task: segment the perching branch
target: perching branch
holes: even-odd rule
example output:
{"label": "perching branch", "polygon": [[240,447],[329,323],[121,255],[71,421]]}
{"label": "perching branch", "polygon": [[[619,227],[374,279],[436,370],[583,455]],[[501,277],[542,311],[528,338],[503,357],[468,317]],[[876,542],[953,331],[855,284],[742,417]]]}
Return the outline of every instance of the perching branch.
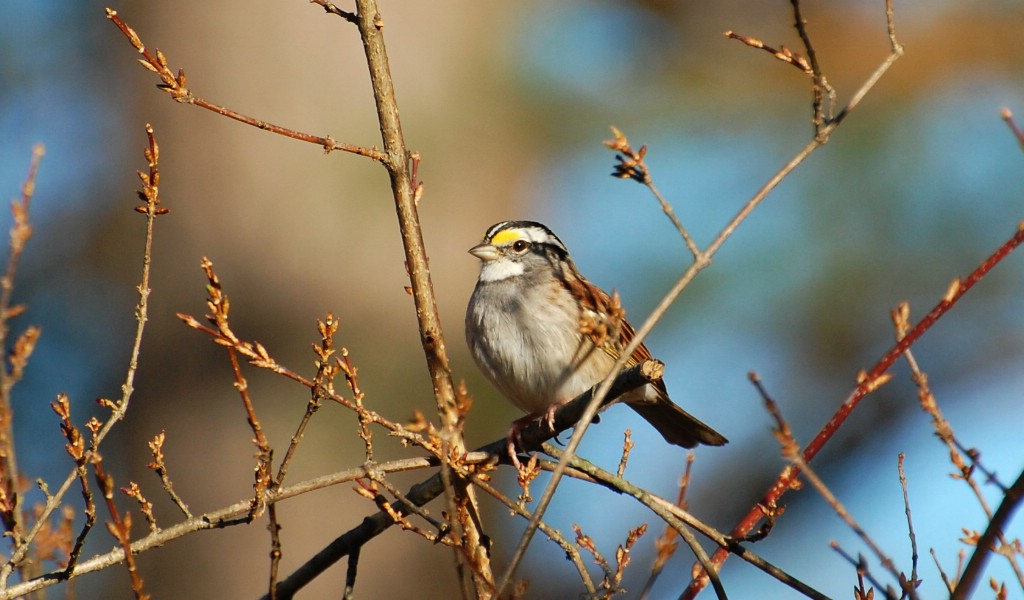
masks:
{"label": "perching branch", "polygon": [[[363,523],[337,538],[288,577],[279,583],[276,590],[278,599],[287,599],[339,560],[362,546],[394,524],[394,519],[386,512],[382,511],[364,519]],[[588,407],[595,392],[596,386],[559,408],[554,415],[555,431],[551,431],[546,424],[539,421],[531,423],[521,430],[523,446],[528,449],[535,449],[562,431],[574,426],[580,416]],[[607,394],[605,404],[611,400],[660,378],[663,372],[663,364],[654,360],[648,360],[619,373],[613,382],[611,393]],[[412,505],[422,506],[442,494],[445,490],[440,472],[414,486],[404,495]],[[489,456],[491,461],[507,464],[512,464],[507,452],[507,440],[503,437],[476,450],[473,454],[482,453]],[[399,514],[406,514],[412,509],[405,502],[392,503],[391,508]]]}

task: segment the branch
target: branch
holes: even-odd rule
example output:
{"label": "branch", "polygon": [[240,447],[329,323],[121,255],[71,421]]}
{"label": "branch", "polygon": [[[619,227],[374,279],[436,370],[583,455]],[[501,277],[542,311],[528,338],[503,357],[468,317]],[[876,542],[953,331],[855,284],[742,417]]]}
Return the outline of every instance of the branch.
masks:
{"label": "branch", "polygon": [[[383,35],[384,23],[374,0],[357,0],[357,23],[365,51],[384,148],[383,162],[390,178],[416,311],[420,336],[434,392],[437,410],[442,426],[442,456],[446,462],[442,467],[441,474],[448,491],[448,519],[459,538],[465,537],[465,545],[470,551],[466,557],[456,552],[456,561],[461,565],[468,562],[473,580],[473,587],[478,591],[494,586],[487,552],[479,552],[482,533],[478,530],[473,519],[461,517],[476,510],[471,488],[467,488],[468,503],[461,502],[447,462],[449,457],[464,454],[466,450],[462,432],[463,414],[457,401],[428,264],[417,208],[417,200],[421,190],[410,169],[410,155],[402,133],[397,102]],[[468,580],[463,577],[464,594],[472,594]]]}
{"label": "branch", "polygon": [[[228,506],[186,520],[136,540],[130,546],[133,554],[139,554],[162,546],[171,541],[199,531],[218,529],[230,526],[249,524],[246,516],[251,508],[252,498],[248,497]],[[11,600],[64,581],[107,568],[124,561],[124,549],[119,547],[80,563],[69,573],[63,570],[54,571],[0,590],[0,600]],[[320,489],[351,481],[368,476],[370,472],[366,466],[361,466],[307,480],[266,494],[264,500],[269,505]],[[372,467],[379,472],[401,472],[425,468],[438,464],[427,458],[411,458],[380,463]],[[484,461],[488,457],[477,457]]]}
{"label": "branch", "polygon": [[[616,492],[631,496],[653,512],[682,537],[686,540],[699,559],[704,554],[702,548],[698,545],[689,529],[691,527],[717,544],[740,557],[759,569],[807,597],[819,600],[827,600],[828,597],[782,570],[743,546],[738,542],[704,523],[674,503],[654,495],[635,485],[578,457],[574,457],[571,462],[573,468],[593,477],[595,481]],[[719,597],[725,597],[724,589],[716,587]]]}
{"label": "branch", "polygon": [[195,95],[187,86],[187,79],[183,69],[179,69],[176,75],[169,68],[166,56],[158,49],[153,53],[148,50],[136,32],[122,21],[116,10],[106,8],[107,17],[128,39],[131,45],[144,57],[138,60],[146,69],[159,75],[163,83],[156,87],[170,94],[175,101],[200,107],[245,124],[286,137],[315,144],[324,148],[325,153],[338,150],[364,156],[380,162],[384,160],[384,155],[375,148],[369,148],[338,142],[330,136],[322,137],[290,129],[250,117],[213,103]]}
{"label": "branch", "polygon": [[[148,143],[144,153],[149,168],[147,172],[138,171],[144,187],[137,194],[142,204],[133,207],[135,211],[146,215],[146,229],[141,280],[137,288],[139,300],[135,308],[136,330],[124,383],[121,387],[122,393],[118,402],[100,398],[99,403],[113,412],[95,435],[94,447],[98,447],[116,423],[123,419],[134,391],[134,379],[137,368],[142,339],[148,317],[149,282],[155,221],[156,217],[167,213],[159,198],[159,149],[151,126],[147,122],[146,127]],[[79,471],[77,467],[69,473],[56,493],[49,498],[40,512],[32,529],[0,570],[0,588],[5,584],[14,565],[19,563],[26,555],[32,540],[49,520],[49,516],[60,506],[63,498],[75,480],[79,478]],[[86,458],[90,460],[94,449],[86,452]]]}
{"label": "branch", "polygon": [[976,543],[976,547],[956,587],[951,594],[950,600],[963,600],[970,597],[974,587],[983,570],[997,538],[1002,535],[1004,528],[1021,502],[1024,498],[1024,471],[1022,471],[1015,482],[1006,492],[1002,502],[983,533]]}
{"label": "branch", "polygon": [[1024,150],[1024,133],[1015,121],[1013,114],[1009,108],[1003,107],[1001,110],[1001,118],[1005,121],[1018,142],[1022,150]]}
{"label": "branch", "polygon": [[[277,599],[286,600],[343,557],[355,551],[394,524],[394,519],[384,510],[365,518],[362,524],[337,538],[288,577],[280,582],[276,589]],[[523,448],[532,449],[539,448],[543,442],[554,437],[561,431],[575,425],[579,417],[587,408],[595,392],[596,386],[559,408],[554,415],[555,431],[551,431],[546,423],[532,422],[521,430]],[[648,360],[623,371],[615,378],[611,391],[606,397],[612,399],[656,380],[662,375],[663,366],[659,361]],[[441,472],[413,486],[405,495],[408,502],[396,502],[390,506],[398,515],[408,514],[413,508],[409,505],[422,506],[444,493],[444,488]],[[507,440],[503,437],[477,449],[476,453],[484,453],[490,461],[512,464],[507,452]],[[435,459],[429,459],[434,466],[440,463]],[[264,596],[264,600],[269,600],[269,596]],[[612,402],[606,399],[605,404]]]}
{"label": "branch", "polygon": [[[989,483],[993,483],[1005,494],[1008,490],[993,474],[980,463],[978,453],[965,449],[962,443],[956,437],[950,424],[942,413],[929,383],[927,374],[922,371],[913,353],[908,349],[903,355],[911,371],[912,380],[918,388],[918,397],[921,407],[932,419],[932,426],[937,436],[947,447],[950,459],[957,471],[955,477],[964,481],[973,492],[987,519],[992,520],[993,513],[979,483],[974,475],[976,471],[981,473]],[[909,319],[910,311],[908,303],[902,302],[892,313],[892,319],[896,329],[897,340],[904,336],[910,328]],[[1024,573],[1013,553],[1006,553],[1006,557],[1020,584],[1024,588]],[[1000,544],[1009,545],[1004,535],[999,535]]]}
{"label": "branch", "polygon": [[[843,110],[820,129],[811,141],[782,167],[741,209],[738,213],[720,232],[704,251],[697,254],[692,264],[669,291],[636,333],[633,339],[622,351],[619,358],[595,395],[597,399],[603,398],[611,384],[615,372],[622,368],[632,352],[636,350],[682,292],[700,272],[710,266],[712,258],[731,235],[761,203],[775,187],[809,156],[828,141],[830,135],[873,87],[881,77],[902,54],[902,47],[896,44],[890,9],[887,13],[890,21],[889,33],[893,51],[858,90]],[[503,577],[499,590],[509,581],[523,555],[531,537],[551,500],[565,468],[565,464],[563,460],[553,473],[531,521],[523,534],[512,561]],[[583,416],[565,450],[566,457],[572,456],[597,409],[596,403]],[[719,550],[713,560],[724,561],[727,554]],[[699,584],[690,588],[694,593],[704,586]]]}
{"label": "branch", "polygon": [[[4,360],[0,360],[0,509],[5,533],[11,535],[16,545],[22,545],[23,526],[20,502],[20,477],[17,463],[10,393],[13,386],[20,379],[23,368],[34,348],[40,330],[31,326],[19,338],[10,357],[11,371]],[[8,346],[9,320],[22,312],[24,307],[11,305],[15,275],[25,245],[31,236],[33,229],[29,221],[29,211],[39,164],[45,153],[43,144],[37,144],[33,149],[29,170],[22,188],[21,199],[10,202],[13,222],[9,235],[9,253],[6,270],[0,280],[0,347],[6,355]],[[5,571],[1,579],[5,580],[8,572],[5,565]]]}
{"label": "branch", "polygon": [[[884,355],[861,379],[858,385],[830,419],[804,449],[802,455],[803,460],[809,463],[838,430],[864,397],[870,393],[886,375],[894,362],[940,319],[980,280],[1024,241],[1024,224],[1022,222],[1015,234],[986,259],[964,281],[956,280],[944,298]],[[735,526],[731,533],[732,537],[743,537],[753,529],[763,516],[760,506],[774,506],[789,489],[800,473],[800,469],[793,464],[785,468],[757,505]],[[719,565],[728,556],[722,551],[718,551],[712,561]],[[700,585],[690,587],[691,594],[699,591]]]}

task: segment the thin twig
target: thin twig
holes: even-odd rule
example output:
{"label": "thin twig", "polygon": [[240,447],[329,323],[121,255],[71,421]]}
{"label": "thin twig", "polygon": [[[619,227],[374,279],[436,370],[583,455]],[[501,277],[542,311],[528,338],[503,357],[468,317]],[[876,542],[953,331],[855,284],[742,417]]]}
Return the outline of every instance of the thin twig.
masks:
{"label": "thin twig", "polygon": [[[813,79],[813,120],[816,137],[823,140],[827,139],[829,132],[828,126],[832,120],[835,102],[835,91],[828,82],[819,65],[816,54],[806,27],[806,21],[803,17],[799,0],[791,0],[795,23],[795,27],[804,46]],[[828,101],[826,106],[826,97]]]}
{"label": "thin twig", "polygon": [[[918,388],[918,396],[921,407],[932,419],[932,426],[937,436],[946,446],[949,452],[949,458],[958,471],[953,476],[962,480],[969,486],[987,518],[991,520],[993,513],[977,479],[973,475],[975,470],[980,471],[1005,494],[1007,490],[979,461],[977,452],[965,450],[963,444],[957,438],[950,424],[943,414],[931,389],[927,374],[922,371],[913,353],[908,349],[903,355],[911,371],[913,381]],[[910,309],[908,303],[903,302],[890,313],[896,330],[897,341],[906,336],[910,328]],[[1024,574],[1014,552],[1003,553],[1010,564],[1020,585],[1024,589]],[[1010,543],[1000,531],[999,536],[1000,544],[1004,547],[1010,547]],[[954,281],[954,285],[959,285],[958,281]]]}
{"label": "thin twig", "polygon": [[1011,111],[1008,107],[1003,107],[1001,110],[1001,118],[1005,121],[1018,142],[1022,150],[1024,150],[1024,132],[1017,124]]}
{"label": "thin twig", "polygon": [[602,142],[606,147],[618,153],[616,157],[617,161],[611,176],[622,179],[631,179],[647,187],[660,205],[663,211],[677,229],[692,255],[696,258],[699,253],[699,249],[692,237],[676,215],[672,206],[662,195],[654,183],[650,170],[644,159],[647,149],[646,145],[641,146],[638,151],[632,148],[626,136],[617,127],[611,126],[613,139]]}
{"label": "thin twig", "polygon": [[280,465],[275,480],[278,487],[282,485],[287,475],[288,469],[312,417],[320,408],[325,397],[333,393],[333,380],[336,370],[332,358],[335,351],[333,347],[333,336],[337,331],[339,325],[332,313],[327,313],[325,321],[318,321],[317,325],[321,338],[321,344],[312,346],[318,357],[316,362],[317,370],[313,380],[313,385],[310,389],[310,399],[307,403],[306,409],[294,433]]}
{"label": "thin twig", "polygon": [[875,589],[882,590],[882,593],[886,595],[887,600],[896,600],[895,596],[888,587],[884,585],[876,579],[871,571],[866,559],[861,553],[856,559],[842,548],[838,542],[832,540],[830,547],[856,569],[859,585],[859,591],[864,592],[866,597],[867,593],[864,589],[863,580],[865,577]]}
{"label": "thin twig", "polygon": [[908,486],[904,465],[905,454],[901,452],[898,456],[898,473],[902,491],[908,528],[908,534],[911,545],[911,558],[912,566],[909,584],[915,589],[921,583],[917,575],[917,571],[919,556],[916,535],[913,527],[911,505],[910,506]]}
{"label": "thin twig", "polygon": [[145,127],[149,144],[144,153],[149,167],[148,173],[138,172],[144,186],[138,194],[142,204],[133,208],[146,216],[146,229],[141,280],[137,288],[139,300],[135,308],[135,315],[137,324],[130,355],[125,381],[121,386],[122,396],[114,403],[113,412],[97,435],[97,442],[102,441],[115,424],[123,418],[127,411],[131,397],[134,391],[134,384],[145,326],[148,319],[148,300],[151,290],[149,286],[155,221],[158,216],[167,214],[168,210],[162,206],[159,194],[160,175],[159,170],[159,149],[152,126],[147,123]]}
{"label": "thin twig", "polygon": [[[912,586],[906,584],[906,578],[899,572],[894,563],[874,540],[857,522],[845,507],[803,458],[800,451],[800,447],[793,434],[790,426],[777,403],[770,395],[756,374],[751,374],[751,380],[765,403],[766,409],[773,418],[776,424],[773,431],[780,444],[783,457],[797,468],[833,510],[875,555],[886,570],[902,585],[904,590],[912,599],[916,599],[916,592]],[[885,591],[887,597],[896,597],[887,587]]]}
{"label": "thin twig", "polygon": [[[96,509],[88,479],[87,465],[88,461],[88,455],[84,439],[71,420],[70,407],[70,402],[66,394],[60,394],[51,406],[61,420],[61,430],[68,443],[64,447],[75,463],[75,474],[80,485],[84,504],[84,512],[86,519],[70,553],[65,571],[65,576],[73,572],[82,552],[86,538],[94,525],[96,520]],[[37,522],[46,522],[42,518]]]}
{"label": "thin twig", "polygon": [[280,536],[281,527],[278,520],[276,504],[271,503],[267,506],[268,520],[267,528],[270,533],[271,538],[270,543],[270,556],[271,560],[267,584],[268,594],[271,600],[277,600],[275,591],[279,577],[280,564],[283,554]]}
{"label": "thin twig", "polygon": [[896,38],[894,14],[892,0],[885,0],[885,9],[888,39],[890,43],[890,53],[886,58],[853,95],[845,107],[841,109],[831,121],[829,125],[838,126],[860,102],[888,70],[904,53],[904,48]]}
{"label": "thin twig", "polygon": [[129,486],[121,488],[122,493],[134,499],[138,504],[141,511],[149,524],[151,534],[159,530],[153,511],[153,504],[147,500],[143,494],[139,485],[135,482],[130,482]]}
{"label": "thin twig", "polygon": [[111,519],[108,523],[108,530],[118,540],[124,554],[124,560],[129,576],[132,590],[137,600],[149,600],[150,596],[144,591],[142,578],[138,570],[130,542],[132,521],[129,513],[121,514],[113,500],[114,486],[113,478],[104,470],[101,455],[96,451],[96,447],[94,443],[91,459],[95,473],[95,477],[99,486]]}
{"label": "thin twig", "polygon": [[[657,555],[648,577],[638,597],[642,600],[648,598],[655,583],[659,577],[668,561],[674,554],[678,547],[677,534],[673,528],[666,526],[663,535],[654,542],[657,550]],[[696,454],[691,450],[687,455],[686,465],[679,484],[679,491],[675,505],[682,510],[687,510],[686,494],[688,490]]]}
{"label": "thin twig", "polygon": [[939,560],[934,548],[930,548],[930,553],[932,557],[940,576],[940,577],[948,592],[952,592],[954,588],[954,584],[948,577]]}
{"label": "thin twig", "polygon": [[[586,590],[591,597],[595,597],[598,592],[579,552],[579,547],[568,540],[557,530],[542,522],[540,529],[550,540],[556,544],[566,553],[566,557],[572,562],[577,571]],[[493,497],[515,514],[527,520],[532,516],[525,507],[509,498],[499,490],[480,477],[474,477],[473,483],[485,492]]]}
{"label": "thin twig", "polygon": [[623,477],[631,451],[635,445],[632,441],[631,436],[631,430],[627,428],[624,433],[624,437],[622,453],[617,470],[617,474],[619,477]]}
{"label": "thin twig", "polygon": [[358,19],[356,14],[343,10],[339,8],[331,2],[327,0],[309,0],[311,3],[319,5],[323,8],[326,13],[335,15],[341,17],[350,23],[354,24],[358,24]]}
{"label": "thin twig", "polygon": [[723,33],[726,38],[737,40],[748,46],[765,51],[782,61],[795,67],[805,74],[813,76],[814,73],[806,58],[799,54],[790,50],[784,46],[781,46],[777,49],[766,44],[759,39],[749,36],[738,34],[731,30],[728,30]]}
{"label": "thin twig", "polygon": [[241,398],[246,414],[248,423],[254,435],[253,441],[257,448],[257,463],[254,469],[254,493],[249,518],[253,520],[261,515],[264,507],[263,500],[265,491],[273,487],[271,468],[273,452],[268,440],[262,429],[261,423],[256,415],[248,390],[248,382],[241,373],[236,351],[232,348],[227,348],[229,359],[235,379],[235,386]]}
{"label": "thin twig", "polygon": [[161,430],[161,433],[156,435],[148,444],[154,459],[147,467],[154,471],[160,479],[163,487],[173,502],[179,509],[187,519],[193,517],[187,505],[184,501],[174,490],[165,462],[165,458],[163,452],[163,445],[166,439],[166,432]]}
{"label": "thin twig", "polygon": [[158,88],[169,93],[175,101],[200,107],[245,124],[273,133],[320,146],[327,152],[338,150],[364,156],[381,163],[385,158],[384,154],[375,148],[369,148],[338,142],[330,136],[322,137],[297,131],[253,118],[216,104],[194,95],[188,87],[184,70],[180,69],[176,75],[172,72],[163,53],[158,49],[153,53],[148,50],[136,32],[122,21],[116,10],[106,8],[107,17],[125,36],[143,58],[139,60],[143,67],[158,74],[163,82]]}

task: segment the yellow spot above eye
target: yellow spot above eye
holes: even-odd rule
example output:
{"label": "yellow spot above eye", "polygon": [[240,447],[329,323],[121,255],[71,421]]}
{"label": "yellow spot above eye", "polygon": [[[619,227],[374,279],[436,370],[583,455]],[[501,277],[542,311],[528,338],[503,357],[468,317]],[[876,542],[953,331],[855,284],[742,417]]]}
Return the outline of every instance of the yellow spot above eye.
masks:
{"label": "yellow spot above eye", "polygon": [[509,243],[519,239],[523,239],[522,232],[512,229],[498,231],[490,240],[490,244],[497,246]]}

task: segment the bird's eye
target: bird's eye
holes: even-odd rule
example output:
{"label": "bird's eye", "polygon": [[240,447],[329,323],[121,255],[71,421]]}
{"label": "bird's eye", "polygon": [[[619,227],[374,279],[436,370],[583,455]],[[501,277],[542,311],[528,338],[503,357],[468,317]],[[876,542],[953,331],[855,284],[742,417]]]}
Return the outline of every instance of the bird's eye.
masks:
{"label": "bird's eye", "polygon": [[528,249],[530,245],[528,241],[522,240],[516,240],[512,245],[513,251],[520,254],[524,252]]}

